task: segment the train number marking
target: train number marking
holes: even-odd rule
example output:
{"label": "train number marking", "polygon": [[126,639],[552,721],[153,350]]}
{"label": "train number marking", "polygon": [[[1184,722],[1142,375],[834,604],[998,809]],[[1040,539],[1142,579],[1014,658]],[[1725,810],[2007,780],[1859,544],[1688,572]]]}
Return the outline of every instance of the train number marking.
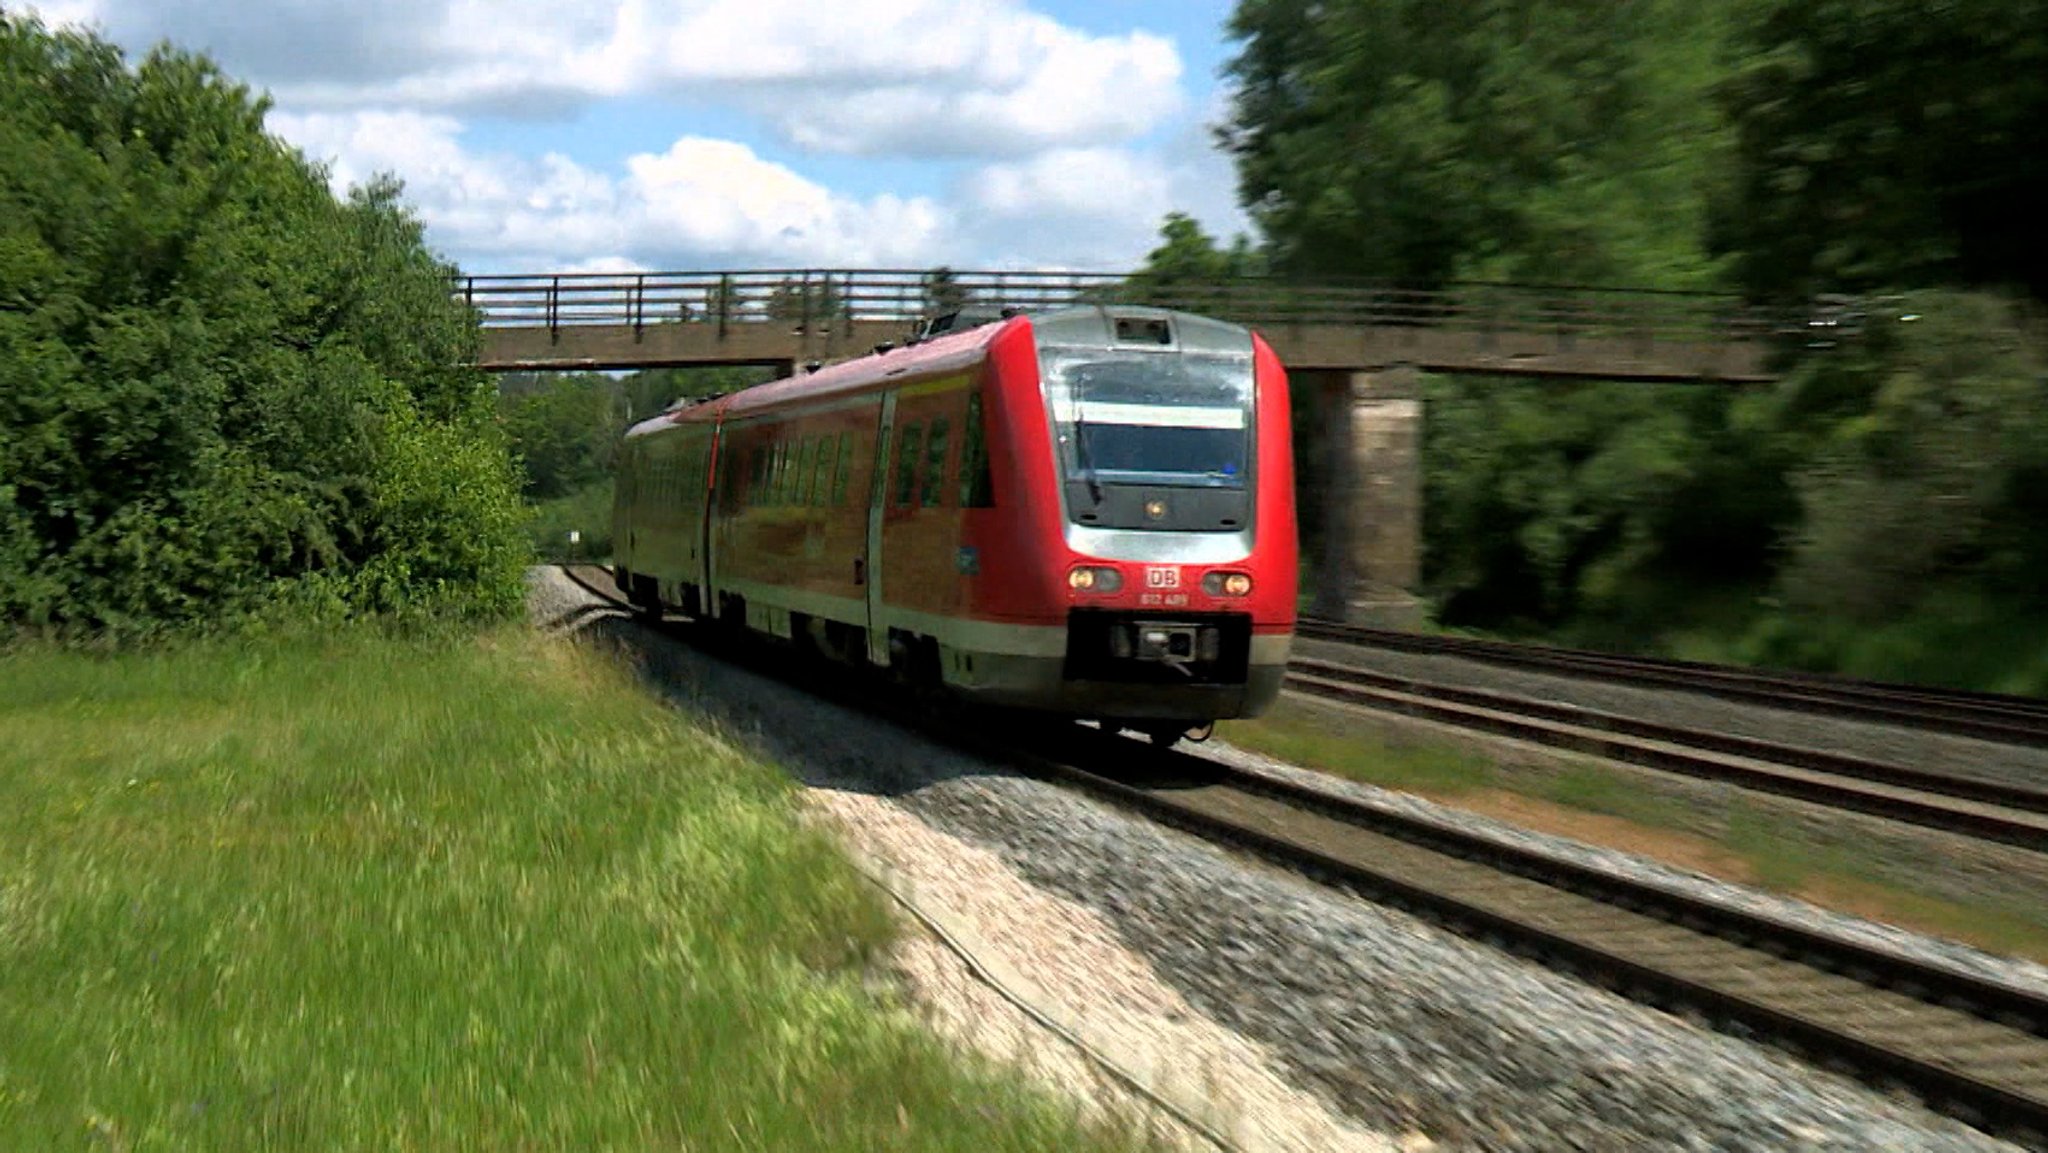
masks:
{"label": "train number marking", "polygon": [[1189,603],[1189,596],[1184,593],[1167,594],[1155,593],[1144,593],[1139,596],[1140,607],[1183,607]]}
{"label": "train number marking", "polygon": [[1146,586],[1152,589],[1175,589],[1179,587],[1180,579],[1180,571],[1178,567],[1168,566],[1153,566],[1146,568]]}

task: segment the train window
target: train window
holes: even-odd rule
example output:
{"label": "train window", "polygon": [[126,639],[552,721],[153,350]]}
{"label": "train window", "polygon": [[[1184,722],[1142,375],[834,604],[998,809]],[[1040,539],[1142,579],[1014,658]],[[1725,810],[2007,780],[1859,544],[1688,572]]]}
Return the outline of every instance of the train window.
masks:
{"label": "train window", "polygon": [[811,465],[811,503],[822,508],[831,500],[831,459],[841,443],[830,436],[818,436],[817,441],[817,461]]}
{"label": "train window", "polygon": [[984,418],[981,391],[977,388],[969,391],[958,484],[961,507],[984,508],[993,506],[992,477],[985,436]]}
{"label": "train window", "polygon": [[794,480],[791,503],[799,505],[809,505],[811,497],[811,482],[818,451],[818,444],[816,438],[804,438],[799,445],[797,456],[797,470]]}
{"label": "train window", "polygon": [[899,436],[897,455],[897,472],[894,504],[900,506],[910,505],[915,488],[916,475],[922,444],[922,428],[920,424],[913,423],[904,427]]}
{"label": "train window", "polygon": [[750,451],[750,471],[751,477],[747,503],[751,506],[758,506],[763,502],[769,467],[769,455],[765,447],[757,446]]}
{"label": "train window", "polygon": [[925,456],[925,471],[920,492],[920,502],[923,506],[930,507],[940,504],[943,496],[943,483],[947,461],[948,441],[948,421],[944,418],[935,418],[931,426]]}
{"label": "train window", "polygon": [[851,435],[848,431],[840,434],[834,470],[831,499],[834,505],[844,505],[849,481]]}
{"label": "train window", "polygon": [[865,498],[868,503],[887,505],[889,497],[889,475],[892,439],[899,431],[885,426],[876,444],[867,480]]}
{"label": "train window", "polygon": [[775,447],[775,457],[774,472],[771,488],[771,503],[777,506],[786,504],[790,470],[789,459],[789,444],[785,441],[778,441]]}

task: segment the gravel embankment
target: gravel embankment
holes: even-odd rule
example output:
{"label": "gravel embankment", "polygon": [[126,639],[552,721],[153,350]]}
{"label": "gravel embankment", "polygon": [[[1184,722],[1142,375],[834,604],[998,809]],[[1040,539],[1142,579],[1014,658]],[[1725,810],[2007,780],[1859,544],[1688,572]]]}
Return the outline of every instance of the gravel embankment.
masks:
{"label": "gravel embankment", "polygon": [[[1753,838],[1761,819],[1790,856],[1837,867],[1895,887],[1986,908],[2040,909],[2048,900],[2048,856],[2027,849],[1717,781],[1711,781],[1429,720],[1290,693],[1292,708],[1329,716],[1354,731],[1398,744],[1414,741],[1467,750],[1509,777],[1553,781],[1581,766],[1594,765],[1663,803],[1663,813],[1685,831],[1716,840],[1733,834],[1739,822]],[[1323,642],[1302,642],[1307,655],[1344,659],[1388,672],[1526,695],[1673,723],[1735,731],[1923,767],[1964,770],[1985,778],[2026,779],[2026,761],[2041,751],[1933,735],[1925,732],[1811,717],[1689,694],[1629,689],[1509,670],[1474,662],[1396,653],[1341,654]],[[1912,761],[1913,753],[1945,747],[1946,761]]]}
{"label": "gravel embankment", "polygon": [[1188,750],[1216,760],[1396,812],[1584,864],[1627,879],[1660,885],[1675,891],[1709,896],[1721,903],[1801,925],[1808,929],[2048,995],[2048,966],[2024,960],[1997,956],[1963,944],[1931,937],[1673,867],[1637,856],[1527,829],[1406,794],[1303,769],[1219,740]]}
{"label": "gravel embankment", "polygon": [[[568,618],[626,645],[673,700],[817,787],[887,803],[928,826],[900,825],[882,837],[907,845],[938,833],[983,850],[953,858],[958,882],[998,893],[996,878],[1011,876],[1091,913],[1115,940],[1101,943],[1141,957],[1164,988],[1123,996],[1178,1000],[1272,1056],[1294,1082],[1365,1126],[1389,1134],[1425,1134],[1444,1149],[1984,1150],[2012,1148],[1949,1120],[1739,1040],[1702,1030],[1398,913],[1338,895],[1045,783],[1018,777],[894,727],[707,659],[676,642],[623,623],[581,617],[581,592],[557,577],[542,581],[543,616]],[[1031,943],[1041,928],[1032,907],[1001,903],[1001,938]]]}
{"label": "gravel embankment", "polygon": [[[908,892],[1004,984],[1092,1048],[1242,1153],[1392,1153],[1426,1147],[1420,1134],[1408,1134],[1405,1145],[1363,1129],[1290,1084],[1284,1063],[1269,1050],[1216,1024],[1167,986],[1144,958],[1119,944],[1113,927],[1092,909],[1033,888],[987,850],[941,833],[900,807],[869,793],[821,788],[807,793],[813,812],[869,855],[886,857],[892,888]],[[1071,1045],[974,979],[957,957],[916,933],[897,954],[912,992],[939,1031],[998,1059],[1011,1060],[1084,1101],[1097,1102],[1112,1122],[1139,1119],[1190,1148],[1214,1148],[1207,1139],[1174,1122],[1092,1063],[1084,1062]]]}
{"label": "gravel embankment", "polygon": [[1322,640],[1296,639],[1296,655],[1373,669],[1384,673],[1554,701],[1664,723],[1813,748],[1931,771],[2048,787],[2048,749],[1945,735],[1909,727],[1824,717],[1811,713],[1763,707],[1701,694],[1637,688],[1527,670],[1449,656],[1360,648]]}

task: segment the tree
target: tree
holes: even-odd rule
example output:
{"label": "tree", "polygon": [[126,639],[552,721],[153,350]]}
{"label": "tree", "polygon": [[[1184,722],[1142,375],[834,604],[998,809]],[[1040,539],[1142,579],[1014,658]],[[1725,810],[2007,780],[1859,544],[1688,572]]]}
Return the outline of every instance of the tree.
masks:
{"label": "tree", "polygon": [[2048,235],[2038,225],[2039,206],[2048,202],[2048,0],[1955,0],[1935,8],[1886,0],[1813,0],[1762,6],[1742,31],[1743,66],[1723,87],[1723,102],[1740,135],[1739,169],[1717,220],[1715,243],[1740,257],[1744,285],[1765,298],[1803,300],[1821,292],[1941,285],[2014,286],[2048,297]]}
{"label": "tree", "polygon": [[365,610],[507,611],[519,602],[522,561],[512,469],[491,419],[489,383],[472,369],[478,332],[447,286],[454,271],[430,253],[393,180],[376,180],[338,202],[320,169],[262,129],[267,106],[205,59],[160,46],[131,68],[112,44],[0,10],[0,381],[0,623],[131,633],[249,611],[294,595]]}
{"label": "tree", "polygon": [[938,266],[928,271],[923,280],[923,312],[928,317],[944,316],[960,310],[971,302],[974,294],[960,285],[954,271],[948,266]]}
{"label": "tree", "polygon": [[594,373],[549,374],[535,387],[501,393],[500,414],[510,445],[524,466],[526,495],[533,500],[553,500],[610,476],[621,423],[621,391],[610,378]]}
{"label": "tree", "polygon": [[1161,243],[1150,252],[1144,264],[1117,293],[1120,298],[1221,315],[1232,298],[1217,292],[1226,282],[1262,273],[1264,264],[1243,234],[1236,236],[1229,250],[1221,249],[1190,215],[1172,211],[1163,219],[1160,231]]}
{"label": "tree", "polygon": [[1715,167],[1728,144],[1708,96],[1729,31],[1728,0],[1654,0],[1617,6],[1607,0],[1413,0],[1342,4],[1295,0],[1241,0],[1229,25],[1242,47],[1227,68],[1240,87],[1235,112],[1219,136],[1238,161],[1241,198],[1269,243],[1275,266],[1288,273],[1365,275],[1428,290],[1460,278],[1489,276],[1684,287],[1709,283],[1716,270],[1703,254],[1703,225]]}
{"label": "tree", "polygon": [[771,292],[765,304],[766,315],[771,319],[821,327],[849,319],[850,314],[839,290],[829,275],[813,280],[808,275],[801,279],[784,278]]}

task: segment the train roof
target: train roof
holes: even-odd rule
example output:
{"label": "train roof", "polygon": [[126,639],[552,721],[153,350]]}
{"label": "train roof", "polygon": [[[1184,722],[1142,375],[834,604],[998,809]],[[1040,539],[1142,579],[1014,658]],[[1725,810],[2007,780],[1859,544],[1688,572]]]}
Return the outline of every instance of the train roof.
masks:
{"label": "train roof", "polygon": [[1252,332],[1242,326],[1193,314],[1149,306],[1091,305],[1015,315],[937,335],[904,347],[880,351],[787,378],[766,382],[720,398],[676,408],[633,426],[626,435],[637,437],[675,424],[715,422],[757,414],[794,400],[814,400],[861,393],[908,374],[938,374],[970,366],[984,359],[987,347],[1004,334],[1034,325],[1054,343],[1070,346],[1172,346],[1185,351],[1250,353]]}
{"label": "train roof", "polygon": [[741,418],[797,399],[812,400],[862,392],[900,376],[938,374],[972,366],[985,358],[987,348],[998,336],[1030,323],[1022,314],[999,321],[936,336],[915,344],[874,353],[787,378],[757,385],[732,395],[723,416]]}

